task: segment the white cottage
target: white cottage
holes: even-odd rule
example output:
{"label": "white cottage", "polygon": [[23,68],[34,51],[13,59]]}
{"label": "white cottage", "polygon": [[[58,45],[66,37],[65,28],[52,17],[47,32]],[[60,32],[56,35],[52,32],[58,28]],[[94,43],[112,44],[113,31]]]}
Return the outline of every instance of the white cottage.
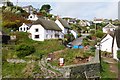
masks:
{"label": "white cottage", "polygon": [[28,20],[35,21],[39,18],[38,17],[36,14],[31,14],[28,16]]}
{"label": "white cottage", "polygon": [[68,24],[66,20],[65,22],[65,20],[61,18],[56,18],[58,19],[54,22],[62,29],[62,33],[67,34],[70,28],[69,24]]}
{"label": "white cottage", "polygon": [[103,39],[102,39],[100,43],[101,45],[101,51],[111,52],[112,54],[112,47],[113,43],[112,45],[113,39],[113,35],[109,34],[106,34]]}
{"label": "white cottage", "polygon": [[108,34],[105,36],[104,37],[101,41],[100,44],[101,42],[101,51],[104,51],[113,53],[113,58],[117,60],[118,60],[117,55],[117,51],[120,50],[120,28],[117,28],[114,33],[113,35],[109,34]]}
{"label": "white cottage", "polygon": [[28,32],[31,34],[31,38],[34,40],[39,41],[44,41],[46,39],[53,39],[64,38],[64,33],[63,35],[62,31],[54,21],[53,21],[42,19],[39,18],[38,20],[34,21],[31,27]]}
{"label": "white cottage", "polygon": [[108,33],[108,31],[112,31],[112,33],[115,29],[116,28],[118,27],[113,25],[113,24],[110,23],[104,27],[103,27],[102,31],[103,29],[103,33]]}
{"label": "white cottage", "polygon": [[27,32],[28,29],[29,31],[30,25],[31,24],[27,24],[23,23],[22,26],[19,27],[19,31],[22,32]]}
{"label": "white cottage", "polygon": [[103,19],[100,19],[94,18],[93,23],[97,24],[98,23],[102,23],[103,21]]}

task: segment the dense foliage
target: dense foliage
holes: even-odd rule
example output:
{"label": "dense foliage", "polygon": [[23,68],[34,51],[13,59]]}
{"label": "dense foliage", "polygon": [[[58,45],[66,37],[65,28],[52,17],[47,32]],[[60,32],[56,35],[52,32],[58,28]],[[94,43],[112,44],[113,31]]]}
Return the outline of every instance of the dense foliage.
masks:
{"label": "dense foliage", "polygon": [[120,61],[120,51],[117,51],[117,56]]}
{"label": "dense foliage", "polygon": [[105,35],[104,34],[103,32],[98,30],[96,33],[96,37],[101,38]]}
{"label": "dense foliage", "polygon": [[35,52],[35,50],[34,46],[29,45],[25,44],[23,44],[19,45],[16,49],[17,53],[18,52],[17,56],[20,58],[27,56]]}
{"label": "dense foliage", "polygon": [[45,4],[44,6],[43,4],[40,10],[40,12],[44,12],[49,13],[51,10],[51,6],[49,4]]}

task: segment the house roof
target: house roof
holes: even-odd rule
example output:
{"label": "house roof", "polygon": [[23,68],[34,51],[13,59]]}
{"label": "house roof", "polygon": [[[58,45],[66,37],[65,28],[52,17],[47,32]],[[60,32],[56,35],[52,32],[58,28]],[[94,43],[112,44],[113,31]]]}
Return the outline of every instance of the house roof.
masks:
{"label": "house roof", "polygon": [[76,39],[72,42],[70,43],[73,45],[81,45],[82,43],[82,38],[78,38]]}
{"label": "house roof", "polygon": [[103,19],[96,19],[95,17],[94,21],[103,21]]}
{"label": "house roof", "polygon": [[114,26],[114,25],[110,23],[103,28],[116,28],[118,26]]}
{"label": "house roof", "polygon": [[113,39],[114,37],[114,32],[110,31],[108,33],[103,36],[100,40],[100,42],[108,35],[110,35]]}
{"label": "house roof", "polygon": [[60,18],[58,19],[65,28],[70,28],[70,25],[66,22],[68,21],[63,20],[65,19]]}
{"label": "house roof", "polygon": [[115,33],[117,44],[118,48],[120,48],[120,25],[115,31]]}
{"label": "house roof", "polygon": [[41,24],[45,29],[49,30],[53,30],[62,31],[59,27],[54,21],[42,19],[42,18],[37,19],[39,20],[33,21],[33,25],[37,24]]}

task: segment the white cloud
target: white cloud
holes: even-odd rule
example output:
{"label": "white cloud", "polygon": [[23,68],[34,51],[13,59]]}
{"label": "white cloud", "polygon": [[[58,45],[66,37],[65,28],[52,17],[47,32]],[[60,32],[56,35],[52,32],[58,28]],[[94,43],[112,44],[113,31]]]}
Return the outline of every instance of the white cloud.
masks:
{"label": "white cloud", "polygon": [[113,19],[117,18],[118,13],[117,10],[118,10],[117,6],[117,2],[101,2],[103,3],[95,2],[76,2],[78,3],[74,2],[65,2],[61,3],[56,3],[56,5],[54,7],[52,12],[51,13],[62,16],[74,17],[82,19],[91,19],[95,17],[102,18],[106,18]]}
{"label": "white cloud", "polygon": [[[58,1],[54,0],[55,1],[51,0],[40,0],[42,1],[38,0],[40,1],[36,0],[29,0],[29,2],[32,1],[30,4],[28,4],[24,0],[18,0],[19,4],[18,5],[24,6],[32,4],[30,5],[34,5],[32,6],[36,8],[41,8],[39,7],[46,3],[50,4],[53,10],[50,12],[56,15],[65,16],[77,18],[84,19],[93,19],[94,17],[103,18],[107,18],[111,19],[109,18],[113,19],[117,18],[118,12],[117,4],[119,0],[74,0],[74,2],[71,2],[71,0],[70,1],[66,0],[56,0]],[[25,4],[20,3],[20,2],[24,2]],[[18,1],[16,0],[10,0],[13,1]],[[14,2],[15,4],[17,3],[15,2]]]}
{"label": "white cloud", "polygon": [[[18,0],[20,2],[118,2],[120,0],[28,0],[30,1],[26,0]],[[10,0],[10,1],[14,2],[18,1],[16,0]]]}

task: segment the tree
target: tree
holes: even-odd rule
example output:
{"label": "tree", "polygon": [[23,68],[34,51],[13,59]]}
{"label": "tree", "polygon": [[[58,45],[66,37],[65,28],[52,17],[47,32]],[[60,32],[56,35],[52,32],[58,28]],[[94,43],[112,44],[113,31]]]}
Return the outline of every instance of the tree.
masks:
{"label": "tree", "polygon": [[40,12],[44,12],[48,13],[52,10],[50,5],[49,4],[45,4],[44,6],[43,4],[40,10]]}
{"label": "tree", "polygon": [[19,45],[16,49],[17,53],[18,52],[17,56],[20,58],[27,56],[35,52],[35,50],[34,46],[25,44],[23,44]]}
{"label": "tree", "polygon": [[105,35],[104,34],[102,31],[97,31],[96,33],[96,37],[101,38]]}

